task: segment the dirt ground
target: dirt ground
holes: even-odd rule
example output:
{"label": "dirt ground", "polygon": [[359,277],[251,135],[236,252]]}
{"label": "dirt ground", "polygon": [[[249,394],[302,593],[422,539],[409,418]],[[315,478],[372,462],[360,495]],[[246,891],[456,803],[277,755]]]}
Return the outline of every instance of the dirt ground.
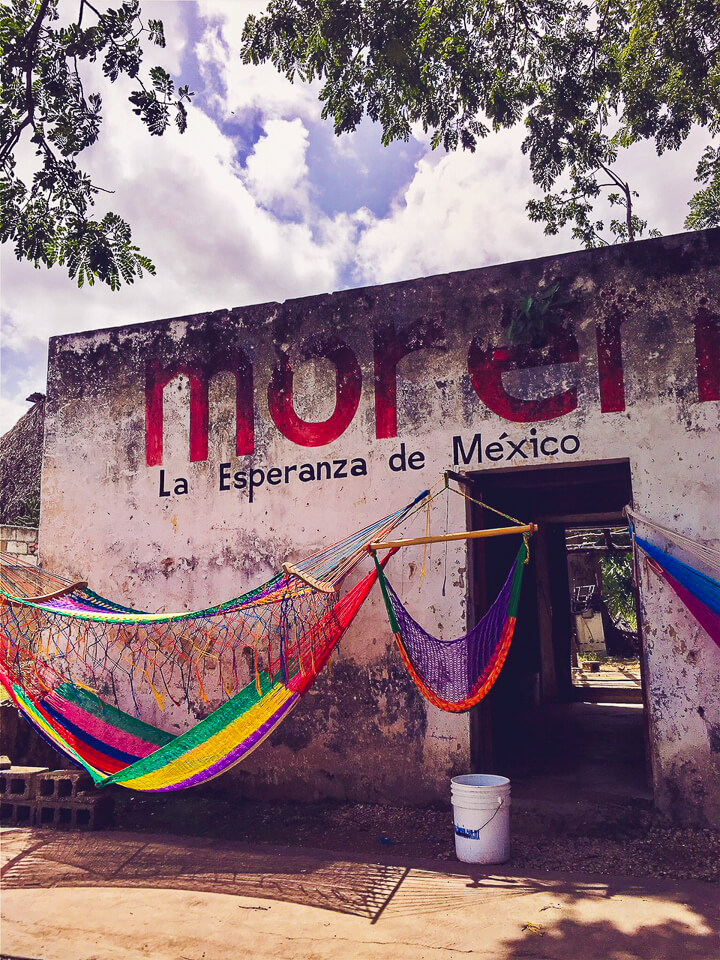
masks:
{"label": "dirt ground", "polygon": [[[114,829],[129,831],[142,831],[340,851],[350,854],[375,854],[381,851],[395,855],[443,861],[455,860],[451,807],[422,809],[397,806],[328,803],[296,804],[246,800],[209,790],[164,797],[134,794],[118,790],[115,796]],[[663,826],[647,800],[606,798],[599,802],[575,801],[546,803],[513,799],[511,814],[512,857],[508,868],[519,870],[576,871],[626,876],[700,880],[720,883],[720,831]]]}
{"label": "dirt ground", "polygon": [[327,851],[142,832],[100,831],[94,832],[0,828],[0,860],[3,882],[0,957],[4,960],[328,960],[457,960],[458,956],[498,960],[718,960],[720,906],[715,885],[696,881],[620,877],[475,866],[393,855],[392,847],[352,857]]}

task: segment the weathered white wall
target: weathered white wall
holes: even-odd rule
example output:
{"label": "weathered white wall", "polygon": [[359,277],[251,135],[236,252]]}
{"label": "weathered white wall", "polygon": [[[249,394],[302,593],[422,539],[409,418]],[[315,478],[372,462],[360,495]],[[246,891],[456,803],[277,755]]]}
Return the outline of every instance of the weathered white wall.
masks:
{"label": "weathered white wall", "polygon": [[[636,508],[689,536],[718,547],[717,390],[717,320],[720,296],[720,230],[290,302],[57,338],[51,346],[43,471],[40,543],[43,564],[68,576],[87,577],[97,591],[147,610],[188,609],[228,598],[269,577],[283,561],[303,556],[411,500],[455,463],[452,436],[503,443],[504,459],[466,465],[475,470],[629,459]],[[332,676],[324,676],[291,720],[241,768],[245,788],[288,795],[428,800],[447,794],[447,778],[469,764],[469,718],[444,714],[425,704],[406,676],[395,651],[379,593],[375,592],[343,642]],[[654,774],[660,803],[680,817],[720,822],[720,651],[657,578],[644,572],[641,587],[645,622]],[[573,300],[565,315],[576,336],[579,361],[550,364],[553,347],[526,355],[531,368],[503,373],[500,383],[509,396],[537,401],[576,389],[576,407],[549,420],[543,404],[523,411],[526,422],[509,419],[469,375],[468,352],[472,340],[500,347],[518,298],[560,278]],[[307,447],[286,438],[268,413],[268,393],[273,367],[287,356],[295,369],[293,408],[307,421],[327,420],[335,408],[335,365],[326,357],[306,363],[298,353],[300,341],[339,337],[357,359],[363,376],[358,410],[341,436],[325,446]],[[446,550],[434,547],[425,579],[421,579],[422,547],[393,558],[390,576],[416,617],[435,633],[455,637],[466,628],[467,560],[464,545],[450,545],[447,554],[447,585],[443,596]],[[235,379],[224,371],[210,378],[208,459],[188,461],[189,377],[239,347],[247,353],[254,377],[255,452],[250,456],[235,456]],[[400,359],[397,370],[397,436],[377,439],[373,364],[388,353],[373,347],[373,332],[391,323],[398,330],[423,323],[433,344]],[[233,471],[364,457],[368,476],[303,484],[295,472],[288,483],[256,490],[251,504],[246,491],[219,491],[219,463],[231,462]],[[163,464],[147,465],[146,388],[154,361],[181,371],[165,388]],[[577,436],[577,452],[507,460],[508,442]],[[622,348],[599,370],[597,336],[619,317]],[[423,469],[392,473],[388,461],[401,445],[425,455]],[[194,718],[177,710],[159,714],[152,719],[168,729],[188,726]],[[463,529],[466,515],[461,498],[451,498],[448,527]],[[183,476],[188,494],[159,497],[161,469],[168,488]],[[616,394],[619,361],[626,409],[611,411]],[[433,531],[445,531],[445,503],[433,513]],[[426,522],[421,515],[404,532],[419,533]]]}

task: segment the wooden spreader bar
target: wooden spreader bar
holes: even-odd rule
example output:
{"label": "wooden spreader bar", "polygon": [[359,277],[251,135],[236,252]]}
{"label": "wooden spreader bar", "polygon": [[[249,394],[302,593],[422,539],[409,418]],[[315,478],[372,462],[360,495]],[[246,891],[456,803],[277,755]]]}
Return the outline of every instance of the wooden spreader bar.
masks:
{"label": "wooden spreader bar", "polygon": [[282,568],[286,575],[292,576],[298,579],[317,590],[324,593],[336,593],[336,588],[332,583],[325,581],[321,581],[308,574],[301,571],[289,563],[283,563]]}
{"label": "wooden spreader bar", "polygon": [[530,524],[477,530],[451,534],[410,538],[391,541],[384,541],[372,542],[367,546],[370,551],[389,549],[421,544],[501,536],[505,535],[532,534],[536,532],[538,528],[537,524]]}
{"label": "wooden spreader bar", "polygon": [[89,584],[85,581],[78,581],[69,584],[64,587],[43,595],[22,597],[17,597],[14,599],[26,602],[41,603],[55,599],[74,591],[85,589]]}

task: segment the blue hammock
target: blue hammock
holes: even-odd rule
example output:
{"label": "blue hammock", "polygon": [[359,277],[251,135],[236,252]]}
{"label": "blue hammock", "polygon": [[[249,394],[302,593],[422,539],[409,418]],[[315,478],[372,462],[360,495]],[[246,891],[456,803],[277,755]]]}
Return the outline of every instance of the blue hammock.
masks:
{"label": "blue hammock", "polygon": [[640,537],[635,536],[636,543],[677,581],[714,612],[720,616],[720,582],[699,571],[674,557]]}

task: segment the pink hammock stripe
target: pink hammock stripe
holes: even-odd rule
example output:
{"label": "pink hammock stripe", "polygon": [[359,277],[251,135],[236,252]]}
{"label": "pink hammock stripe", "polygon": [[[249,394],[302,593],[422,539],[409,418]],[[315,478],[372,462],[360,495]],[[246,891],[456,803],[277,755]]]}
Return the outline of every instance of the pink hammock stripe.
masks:
{"label": "pink hammock stripe", "polygon": [[145,741],[128,732],[121,730],[100,718],[86,711],[52,691],[43,700],[43,705],[54,708],[62,713],[64,718],[92,737],[117,749],[140,758],[147,756],[157,749],[157,744]]}
{"label": "pink hammock stripe", "polygon": [[668,573],[657,563],[650,560],[651,568],[665,579],[692,614],[717,645],[720,647],[720,616],[712,610],[677,580]]}

